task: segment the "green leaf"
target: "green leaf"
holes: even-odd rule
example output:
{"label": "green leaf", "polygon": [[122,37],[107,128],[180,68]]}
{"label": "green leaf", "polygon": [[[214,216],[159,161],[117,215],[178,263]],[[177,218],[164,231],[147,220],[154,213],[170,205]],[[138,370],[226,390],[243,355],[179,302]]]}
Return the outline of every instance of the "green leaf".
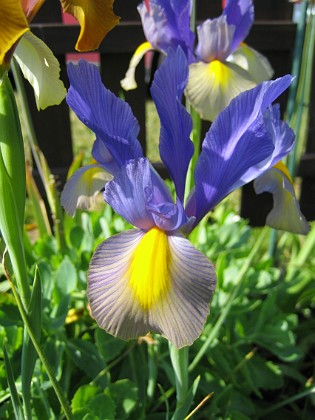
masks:
{"label": "green leaf", "polygon": [[281,370],[279,366],[270,361],[267,361],[258,356],[254,356],[251,360],[248,361],[248,369],[253,381],[258,388],[262,388],[268,390],[272,390],[280,388],[283,386],[283,375]]}
{"label": "green leaf", "polygon": [[7,375],[7,379],[11,395],[12,404],[14,409],[15,416],[17,420],[23,420],[24,418],[23,411],[20,400],[18,396],[17,390],[15,384],[15,382],[11,365],[7,352],[6,348],[7,347],[3,346],[4,360],[6,368]]}
{"label": "green leaf", "polygon": [[193,383],[192,387],[188,390],[186,398],[184,402],[181,406],[177,408],[172,417],[172,420],[181,420],[185,418],[188,413],[191,406],[194,398],[197,391],[200,379],[200,376],[197,376]]}
{"label": "green leaf", "polygon": [[101,393],[101,389],[98,386],[94,385],[83,385],[77,390],[72,400],[72,408],[73,412],[79,409],[84,408],[87,406],[92,397],[96,396],[96,395]]}
{"label": "green leaf", "polygon": [[[27,417],[31,418],[31,408],[30,404],[31,398],[31,382],[36,361],[38,356],[33,344],[26,329],[24,331],[24,336],[22,354],[22,366],[21,371],[22,387],[22,391],[24,403],[24,406],[27,412]],[[31,326],[38,341],[40,340],[41,326],[41,315],[42,311],[41,296],[41,281],[38,267],[35,272],[35,275],[32,292],[28,310],[29,321]]]}
{"label": "green leaf", "polygon": [[[88,378],[94,379],[98,375],[100,371],[104,369],[106,365],[98,353],[98,352],[94,345],[90,342],[77,339],[71,339],[73,340],[68,340],[67,345],[70,352],[70,355],[73,361],[81,370],[85,372]],[[102,386],[106,386],[107,379],[104,376],[100,382]]]}
{"label": "green leaf", "polygon": [[110,335],[103,330],[98,328],[95,333],[95,338],[96,346],[98,350],[100,355],[101,355],[105,362],[112,360],[119,355],[126,346],[125,342]]}
{"label": "green leaf", "polygon": [[138,396],[138,389],[136,385],[131,381],[127,379],[123,379],[109,385],[105,391],[105,395],[108,395],[115,403],[117,407],[117,418],[121,420],[128,419],[131,413],[135,408],[137,404]]}
{"label": "green leaf", "polygon": [[[92,415],[96,415],[99,419],[110,420],[115,420],[115,404],[110,397],[104,394],[101,394],[96,396],[90,400],[87,406],[87,408]],[[119,418],[119,416],[116,417]]]}
{"label": "green leaf", "polygon": [[74,420],[101,420],[99,419],[106,420],[117,420],[120,418],[115,416],[116,409],[115,408],[115,404],[110,397],[104,394],[98,394],[86,401],[86,405],[83,407],[77,409],[73,409],[74,413]]}
{"label": "green leaf", "polygon": [[21,326],[23,325],[18,309],[14,300],[11,295],[3,293],[0,292],[0,325],[4,327],[12,326],[16,325]]}
{"label": "green leaf", "polygon": [[71,294],[76,288],[77,284],[77,270],[73,264],[70,260],[68,256],[65,256],[56,274],[56,289],[60,295],[58,296],[63,296]]}
{"label": "green leaf", "polygon": [[79,249],[80,249],[84,236],[85,233],[84,232],[83,228],[80,226],[76,226],[72,228],[70,232],[70,241],[74,248]]}

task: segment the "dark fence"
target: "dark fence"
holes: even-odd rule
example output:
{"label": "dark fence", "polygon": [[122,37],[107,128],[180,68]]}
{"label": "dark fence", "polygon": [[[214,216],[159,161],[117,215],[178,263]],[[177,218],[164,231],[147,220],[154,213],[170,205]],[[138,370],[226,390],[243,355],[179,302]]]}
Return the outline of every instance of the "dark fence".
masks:
{"label": "dark fence", "polygon": [[[292,5],[286,0],[266,0],[255,2],[255,23],[246,41],[251,46],[263,53],[270,61],[277,77],[290,72],[296,27],[292,22]],[[108,88],[117,93],[121,90],[119,81],[123,78],[131,57],[137,46],[145,40],[142,28],[136,7],[140,0],[116,0],[114,6],[116,14],[121,16],[121,23],[106,36],[99,49],[100,57],[100,70],[102,78]],[[53,173],[59,178],[62,185],[73,158],[69,111],[65,101],[59,106],[49,108],[38,113],[35,104],[33,94],[30,87],[26,85],[27,93],[35,130],[40,147],[44,153]],[[80,29],[76,26],[63,24],[58,0],[45,3],[32,26],[33,33],[41,38],[52,50],[60,62],[61,70],[61,76],[67,88],[69,84],[66,73],[66,53],[73,53],[75,42]],[[315,219],[315,119],[314,114],[315,88],[313,84],[311,125],[306,153],[301,162],[299,173],[302,177],[301,208],[308,219]],[[145,153],[146,147],[145,124],[145,103],[148,91],[144,75],[144,67],[141,63],[137,69],[136,76],[138,88],[125,94],[125,99],[131,106],[140,124],[141,129],[139,138]],[[242,216],[249,218],[253,225],[261,225],[271,205],[270,197],[260,197],[253,194],[252,187],[243,188],[242,199]],[[201,21],[209,17],[218,16],[221,12],[221,0],[197,0],[197,20]],[[285,94],[280,100],[284,109],[286,99]],[[207,124],[202,128],[206,130]]]}

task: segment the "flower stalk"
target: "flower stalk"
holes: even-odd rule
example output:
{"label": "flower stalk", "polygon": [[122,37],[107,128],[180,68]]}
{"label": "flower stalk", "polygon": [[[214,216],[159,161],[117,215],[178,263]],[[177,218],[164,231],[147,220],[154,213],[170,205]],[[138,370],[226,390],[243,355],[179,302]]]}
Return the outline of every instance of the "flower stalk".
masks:
{"label": "flower stalk", "polygon": [[184,404],[187,397],[189,381],[188,362],[189,348],[188,346],[178,349],[169,343],[170,356],[175,376],[176,396],[177,403],[175,412],[173,418],[174,420],[178,418],[176,414]]}

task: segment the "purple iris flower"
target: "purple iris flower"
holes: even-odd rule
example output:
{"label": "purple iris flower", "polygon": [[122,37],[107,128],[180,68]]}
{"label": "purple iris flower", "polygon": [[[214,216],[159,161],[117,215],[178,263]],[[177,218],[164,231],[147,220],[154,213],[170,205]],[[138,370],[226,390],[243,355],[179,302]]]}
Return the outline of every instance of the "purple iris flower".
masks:
{"label": "purple iris flower", "polygon": [[[151,91],[161,122],[160,142],[159,147],[161,158],[174,182],[176,193],[175,202],[166,185],[142,153],[137,137],[139,128],[128,104],[117,98],[103,86],[97,68],[81,60],[77,66],[69,65],[68,70],[70,86],[66,101],[82,121],[96,133],[96,139],[92,153],[98,164],[111,173],[113,178],[105,184],[104,199],[119,214],[136,228],[111,237],[98,246],[91,260],[88,276],[88,298],[92,314],[101,328],[113,335],[125,339],[132,339],[152,331],[162,334],[178,348],[189,345],[201,334],[208,315],[211,298],[215,288],[216,278],[213,266],[206,256],[194,247],[186,236],[214,206],[232,191],[264,173],[292,149],[294,141],[293,131],[279,119],[279,112],[271,104],[291,83],[292,78],[288,75],[271,82],[265,82],[235,98],[217,118],[205,137],[195,172],[195,187],[184,203],[186,175],[193,152],[193,146],[190,138],[192,120],[181,101],[188,77],[188,62],[185,54],[180,47],[175,51],[171,50],[156,74]],[[276,135],[280,124],[283,136]]]}
{"label": "purple iris flower", "polygon": [[189,77],[185,93],[190,102],[203,119],[213,121],[220,111],[224,109],[236,95],[244,91],[252,88],[259,83],[272,77],[273,71],[267,59],[258,52],[243,43],[250,30],[254,20],[254,8],[252,0],[228,0],[222,13],[218,18],[204,20],[197,28],[198,38],[195,49],[194,41],[195,37],[190,28],[191,0],[151,0],[147,2],[142,2],[138,7],[147,41],[139,46],[132,58],[127,73],[121,83],[124,90],[136,89],[135,72],[136,67],[145,53],[152,49],[157,50],[165,54],[170,50],[176,50],[178,46],[181,46],[186,55],[189,65]]}

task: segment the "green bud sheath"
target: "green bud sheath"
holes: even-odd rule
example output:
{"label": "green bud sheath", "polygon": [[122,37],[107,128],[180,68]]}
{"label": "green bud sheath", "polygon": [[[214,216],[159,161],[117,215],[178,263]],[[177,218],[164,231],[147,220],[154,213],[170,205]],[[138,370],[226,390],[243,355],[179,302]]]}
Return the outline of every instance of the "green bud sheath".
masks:
{"label": "green bud sheath", "polygon": [[20,223],[23,225],[24,221],[24,217],[26,190],[25,169],[25,160],[23,139],[21,129],[20,121],[13,90],[7,74],[5,74],[0,82],[0,151],[2,156],[3,162],[15,193],[15,198],[20,219]]}
{"label": "green bud sheath", "polygon": [[27,307],[30,295],[29,283],[28,283],[23,242],[25,200],[26,194],[25,168],[24,147],[20,123],[13,90],[6,73],[0,82],[0,189],[1,193],[0,216],[0,229],[8,250],[18,288],[25,307]]}

